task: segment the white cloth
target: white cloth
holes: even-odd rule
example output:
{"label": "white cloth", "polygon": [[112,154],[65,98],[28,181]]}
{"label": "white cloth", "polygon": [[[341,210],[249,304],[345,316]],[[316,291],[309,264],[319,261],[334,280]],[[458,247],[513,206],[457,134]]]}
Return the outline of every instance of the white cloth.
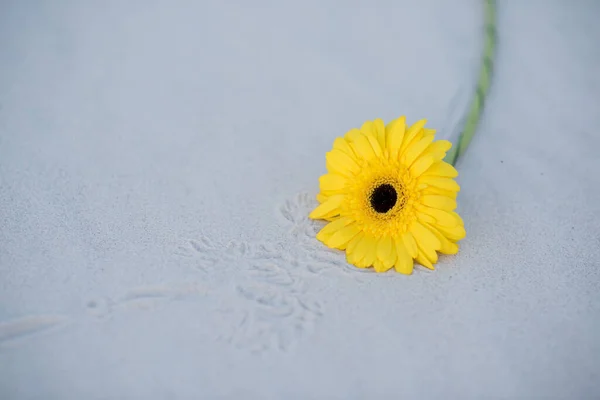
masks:
{"label": "white cloth", "polygon": [[457,256],[441,257],[435,273],[418,268],[412,276],[363,272],[345,264],[343,254],[328,251],[312,236],[319,225],[307,221],[333,138],[371,118],[424,118],[445,137],[453,105],[468,98],[479,67],[483,14],[477,2],[306,2],[50,1],[35,7],[16,1],[4,3],[0,12],[0,399],[23,399],[362,398],[589,398],[600,393],[600,382],[593,372],[600,370],[600,197],[598,37],[598,4],[591,2],[512,2],[500,5],[497,62],[492,90],[479,131],[459,166],[459,209],[468,233]]}

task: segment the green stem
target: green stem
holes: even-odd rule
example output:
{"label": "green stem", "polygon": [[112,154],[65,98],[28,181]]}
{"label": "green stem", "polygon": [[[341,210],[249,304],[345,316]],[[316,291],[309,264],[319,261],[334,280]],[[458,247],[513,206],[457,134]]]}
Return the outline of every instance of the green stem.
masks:
{"label": "green stem", "polygon": [[445,161],[453,165],[456,165],[457,160],[464,154],[470,143],[475,133],[482,114],[485,102],[489,92],[494,62],[494,58],[496,47],[496,4],[495,0],[485,0],[484,6],[485,12],[485,31],[484,48],[481,66],[474,96],[469,109],[465,125],[456,142],[447,154]]}

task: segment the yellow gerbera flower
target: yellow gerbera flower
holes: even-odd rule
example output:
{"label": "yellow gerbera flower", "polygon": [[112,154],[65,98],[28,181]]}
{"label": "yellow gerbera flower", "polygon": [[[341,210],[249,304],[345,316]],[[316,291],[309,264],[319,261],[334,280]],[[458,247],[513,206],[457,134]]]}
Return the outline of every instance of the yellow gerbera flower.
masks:
{"label": "yellow gerbera flower", "polygon": [[412,274],[414,260],[431,270],[438,259],[437,251],[444,254],[455,254],[458,250],[457,242],[465,237],[464,223],[455,211],[457,193],[460,189],[454,179],[458,174],[453,166],[443,161],[447,151],[452,147],[451,143],[445,140],[434,141],[435,130],[425,128],[426,120],[420,120],[407,129],[405,117],[400,117],[386,126],[381,119],[366,122],[360,129],[352,129],[342,138],[336,138],[331,151],[326,154],[327,173],[320,178],[320,192],[316,198],[321,204],[310,213],[310,218],[330,221],[317,235],[318,239],[331,248],[345,250],[348,262],[362,268],[373,266],[376,272],[384,272],[393,267],[400,273]]}

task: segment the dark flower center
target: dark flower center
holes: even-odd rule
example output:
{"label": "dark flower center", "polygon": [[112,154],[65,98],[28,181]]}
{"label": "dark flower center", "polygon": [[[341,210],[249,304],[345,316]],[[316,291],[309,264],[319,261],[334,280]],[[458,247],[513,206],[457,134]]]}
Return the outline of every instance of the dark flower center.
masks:
{"label": "dark flower center", "polygon": [[392,185],[388,184],[382,184],[374,189],[370,197],[370,203],[372,207],[376,212],[381,213],[385,213],[392,209],[395,205],[397,201],[398,195],[395,189]]}

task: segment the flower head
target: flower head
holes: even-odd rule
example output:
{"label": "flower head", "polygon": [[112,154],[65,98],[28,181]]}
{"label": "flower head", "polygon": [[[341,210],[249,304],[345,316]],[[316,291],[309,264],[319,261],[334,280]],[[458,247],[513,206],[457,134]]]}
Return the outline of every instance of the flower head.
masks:
{"label": "flower head", "polygon": [[460,189],[454,179],[458,174],[453,166],[443,161],[447,151],[452,147],[451,143],[444,140],[434,141],[435,130],[425,128],[425,120],[418,121],[410,127],[406,126],[405,117],[401,117],[384,126],[382,119],[367,122],[359,129],[352,129],[343,137],[335,139],[332,150],[325,155],[328,173],[320,177],[320,192],[316,198],[321,204],[310,213],[311,219],[324,219],[330,222],[316,235],[318,239],[331,248],[345,250],[348,262],[360,268],[373,267],[378,272],[383,272],[395,267],[396,271],[405,274],[412,273],[414,260],[431,270],[438,259],[438,252],[445,254],[455,254],[458,250],[457,242],[465,237],[464,223],[455,210],[457,193]]}

